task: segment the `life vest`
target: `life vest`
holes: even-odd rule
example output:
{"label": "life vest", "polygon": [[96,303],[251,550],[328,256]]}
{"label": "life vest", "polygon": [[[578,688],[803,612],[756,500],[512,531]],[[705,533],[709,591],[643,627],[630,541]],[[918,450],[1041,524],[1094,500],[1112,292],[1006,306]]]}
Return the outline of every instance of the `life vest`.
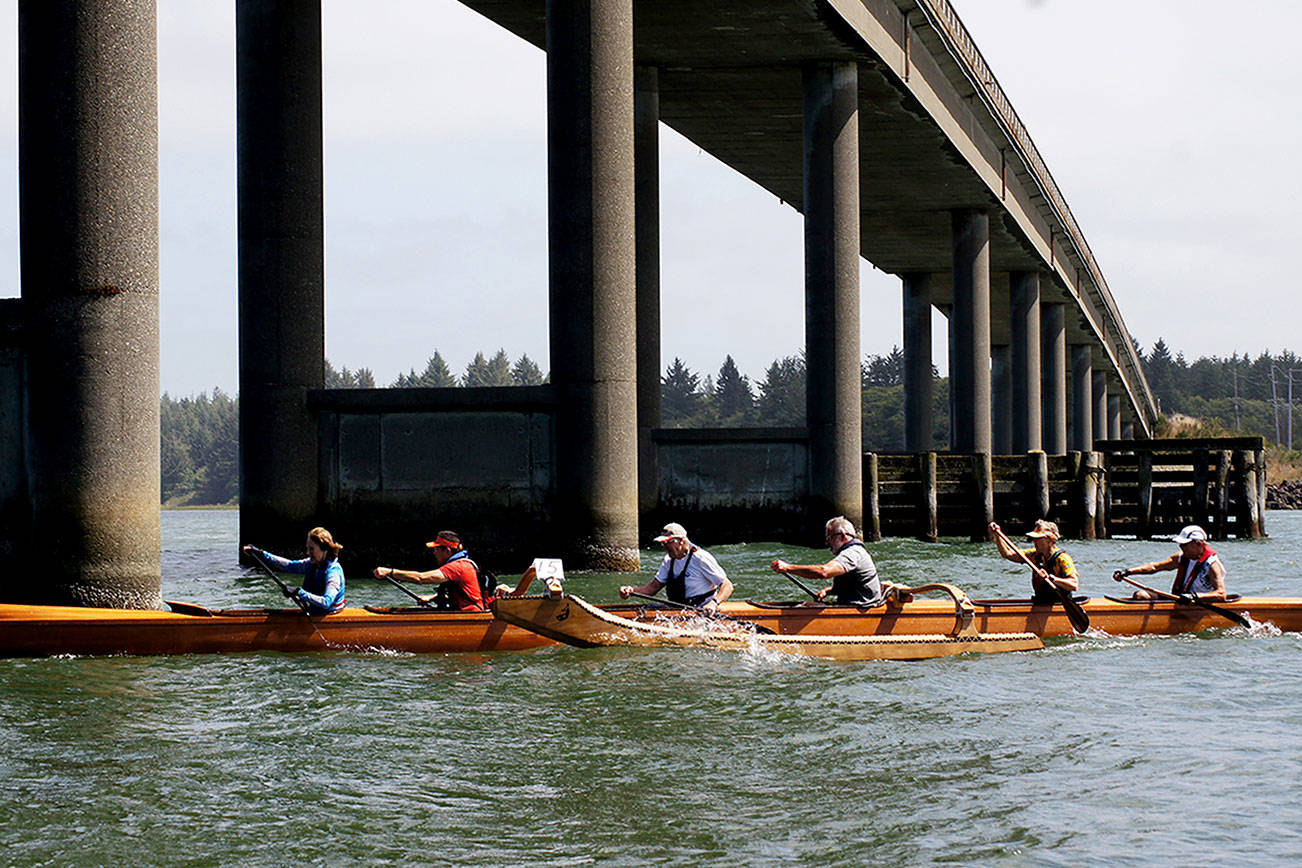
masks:
{"label": "life vest", "polygon": [[686,594],[686,575],[694,554],[697,550],[697,546],[691,546],[680,572],[675,576],[674,569],[674,559],[670,559],[668,567],[668,574],[665,585],[666,596],[670,601],[680,603],[689,603]]}
{"label": "life vest", "polygon": [[1212,582],[1210,576],[1211,566],[1217,553],[1209,547],[1204,545],[1204,553],[1197,559],[1193,559],[1181,554],[1178,563],[1177,573],[1172,588],[1172,593],[1177,594],[1199,592],[1197,586],[1202,585],[1202,593],[1213,590]]}
{"label": "life vest", "polygon": [[462,611],[481,611],[487,608],[481,571],[476,563],[468,557],[468,552],[463,549],[450,557],[440,569],[454,564],[458,561],[465,560],[474,571],[474,580],[462,583],[451,579],[440,583],[435,593],[435,603],[438,608]]}

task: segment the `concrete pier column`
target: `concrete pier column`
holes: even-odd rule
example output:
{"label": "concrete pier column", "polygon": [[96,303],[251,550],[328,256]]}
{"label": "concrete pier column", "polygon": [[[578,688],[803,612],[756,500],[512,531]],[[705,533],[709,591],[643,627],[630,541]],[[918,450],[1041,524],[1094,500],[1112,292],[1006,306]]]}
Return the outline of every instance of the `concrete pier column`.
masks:
{"label": "concrete pier column", "polygon": [[652,433],[662,422],[661,390],[660,238],[659,229],[659,171],[658,148],[659,106],[658,71],[656,67],[640,66],[635,69],[634,121],[635,216],[636,226],[636,339],[638,446],[638,503],[641,512],[648,512],[659,504],[659,464]]}
{"label": "concrete pier column", "polygon": [[1121,423],[1120,429],[1121,431],[1121,439],[1134,439],[1134,422],[1126,421]]}
{"label": "concrete pier column", "polygon": [[106,607],[155,608],[160,606],[158,123],[156,8],[150,0],[72,0],[18,4],[19,152],[21,293],[25,310],[28,477],[32,531],[26,542],[40,566],[23,587],[10,586],[18,598]]}
{"label": "concrete pier column", "polygon": [[1071,346],[1071,410],[1068,421],[1069,448],[1088,453],[1093,449],[1092,353],[1088,345],[1080,344]]}
{"label": "concrete pier column", "polygon": [[320,0],[236,0],[240,460],[240,540],[292,552],[300,550],[307,531],[315,524],[318,501],[317,428],[305,402],[308,390],[323,387],[324,343],[324,281],[321,26]]}
{"label": "concrete pier column", "polygon": [[549,227],[549,312],[552,379],[559,401],[555,424],[556,472],[556,534],[579,569],[638,570],[638,414],[636,368],[637,330],[633,34],[631,0],[548,0],[546,7]]}
{"label": "concrete pier column", "polygon": [[1041,340],[1040,278],[1038,272],[1013,272],[1010,276],[1012,397],[1012,452],[1020,453],[1042,449]]}
{"label": "concrete pier column", "polygon": [[1108,439],[1108,407],[1109,399],[1106,372],[1095,370],[1092,376],[1092,406],[1093,422],[1092,429],[1095,440]]}
{"label": "concrete pier column", "polygon": [[950,324],[954,357],[952,362],[951,399],[954,439],[951,449],[957,452],[990,452],[992,447],[991,404],[989,239],[989,219],[985,211],[964,209],[952,212],[953,277],[954,305]]}
{"label": "concrete pier column", "polygon": [[1107,438],[1113,440],[1120,439],[1122,422],[1121,399],[1119,395],[1109,394],[1108,399],[1108,415]]}
{"label": "concrete pier column", "polygon": [[930,451],[933,447],[934,419],[933,396],[934,398],[931,306],[931,275],[927,273],[910,273],[903,276],[903,322],[905,450],[911,452]]}
{"label": "concrete pier column", "polygon": [[1043,446],[1046,454],[1061,455],[1067,453],[1066,356],[1065,311],[1062,303],[1041,304],[1042,388]]}
{"label": "concrete pier column", "polygon": [[862,527],[862,465],[859,261],[860,233],[858,99],[857,65],[851,62],[808,64],[803,71],[804,115],[803,138],[807,388],[807,416],[810,462],[810,524],[820,526],[830,516],[841,514]]}
{"label": "concrete pier column", "polygon": [[993,345],[991,351],[992,438],[993,453],[1003,455],[1012,454],[1012,398],[1013,385],[1011,359],[1011,349],[1009,345]]}

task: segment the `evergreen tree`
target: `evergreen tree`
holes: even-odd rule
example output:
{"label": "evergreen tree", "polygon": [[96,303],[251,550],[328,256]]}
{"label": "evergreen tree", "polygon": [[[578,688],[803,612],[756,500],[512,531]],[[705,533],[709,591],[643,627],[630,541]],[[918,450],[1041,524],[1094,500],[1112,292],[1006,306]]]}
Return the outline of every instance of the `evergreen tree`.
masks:
{"label": "evergreen tree", "polygon": [[662,419],[665,426],[675,426],[684,424],[697,413],[701,405],[700,378],[685,365],[680,358],[675,357],[662,379]]}
{"label": "evergreen tree", "polygon": [[717,424],[731,426],[739,425],[750,421],[754,407],[754,396],[748,378],[740,374],[731,355],[727,355],[712,390],[713,404],[718,419]]}
{"label": "evergreen tree", "polygon": [[416,388],[420,387],[447,388],[455,387],[459,385],[456,378],[451,372],[449,367],[439,352],[435,351],[434,355],[428,360],[427,365],[423,372],[418,374],[413,370],[407,375],[399,375],[398,379],[393,383],[393,387],[402,388]]}
{"label": "evergreen tree", "polygon": [[806,368],[803,354],[799,356],[789,356],[771,363],[758,387],[759,395],[757,403],[758,419],[762,426],[796,426],[805,424],[806,409],[805,404],[805,386]]}
{"label": "evergreen tree", "polygon": [[468,365],[463,380],[463,385],[467,387],[492,387],[513,385],[510,362],[504,350],[500,350],[490,359],[485,359],[482,352],[477,353],[472,361]]}
{"label": "evergreen tree", "polygon": [[877,386],[902,386],[904,378],[904,358],[902,349],[897,346],[893,346],[892,351],[885,356],[875,355],[868,355],[862,365],[862,378],[864,387]]}
{"label": "evergreen tree", "polygon": [[523,386],[533,386],[543,384],[544,378],[541,369],[524,353],[511,369],[511,378],[514,385]]}

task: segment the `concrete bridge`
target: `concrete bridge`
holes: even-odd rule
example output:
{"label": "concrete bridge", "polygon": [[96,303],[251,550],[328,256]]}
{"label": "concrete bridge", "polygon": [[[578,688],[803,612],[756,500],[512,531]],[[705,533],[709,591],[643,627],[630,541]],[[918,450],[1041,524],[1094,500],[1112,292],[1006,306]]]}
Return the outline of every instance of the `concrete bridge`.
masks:
{"label": "concrete bridge", "polygon": [[[563,540],[564,555],[588,567],[637,568],[638,520],[657,504],[659,411],[658,122],[666,123],[805,214],[808,428],[797,506],[813,526],[832,513],[863,517],[858,257],[902,278],[908,446],[926,449],[931,440],[931,310],[949,316],[953,450],[966,452],[1089,449],[1096,438],[1149,435],[1156,414],[1129,335],[1087,242],[1026,132],[952,8],[945,0],[548,0],[465,0],[466,4],[548,52],[551,386],[516,396],[467,396],[469,403],[427,394],[342,396],[321,393],[324,345],[320,6],[317,1],[237,0],[238,157],[242,536],[296,546],[310,524],[342,521],[361,539],[387,529],[416,539],[435,522],[513,536],[520,547]],[[20,171],[23,299],[3,308],[0,353],[5,403],[0,413],[6,562],[19,563],[23,551],[57,552],[43,596],[100,604],[151,605],[158,597],[157,100],[153,4],[113,0],[63,0],[20,6]],[[520,459],[491,486],[430,489],[447,454],[475,456],[497,446]],[[481,439],[469,443],[462,422],[478,414]]]}

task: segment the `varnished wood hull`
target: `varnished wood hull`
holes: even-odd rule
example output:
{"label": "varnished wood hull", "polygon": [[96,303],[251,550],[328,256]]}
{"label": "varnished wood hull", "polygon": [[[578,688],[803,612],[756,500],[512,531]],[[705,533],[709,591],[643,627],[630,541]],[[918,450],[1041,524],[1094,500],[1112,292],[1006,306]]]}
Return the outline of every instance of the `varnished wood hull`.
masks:
{"label": "varnished wood hull", "polygon": [[[347,608],[334,614],[309,618],[298,610],[213,610],[211,614],[0,604],[0,656],[104,655],[109,654],[141,655],[244,652],[266,650],[292,652],[336,650],[383,650],[425,653],[520,650],[550,643],[547,639],[494,618],[491,612],[450,612],[420,608],[376,609]],[[208,611],[196,606],[183,608],[197,612]]]}
{"label": "varnished wood hull", "polygon": [[[494,612],[504,620],[566,644],[582,647],[617,646],[625,647],[702,648],[732,651],[771,652],[844,661],[889,660],[920,660],[967,653],[992,653],[1043,649],[1041,638],[1029,633],[946,635],[940,632],[927,635],[820,635],[806,634],[768,635],[745,629],[745,624],[732,621],[708,624],[673,617],[663,621],[623,618],[569,594],[558,597],[526,597],[495,601]],[[949,621],[952,627],[956,618],[951,604]]]}

